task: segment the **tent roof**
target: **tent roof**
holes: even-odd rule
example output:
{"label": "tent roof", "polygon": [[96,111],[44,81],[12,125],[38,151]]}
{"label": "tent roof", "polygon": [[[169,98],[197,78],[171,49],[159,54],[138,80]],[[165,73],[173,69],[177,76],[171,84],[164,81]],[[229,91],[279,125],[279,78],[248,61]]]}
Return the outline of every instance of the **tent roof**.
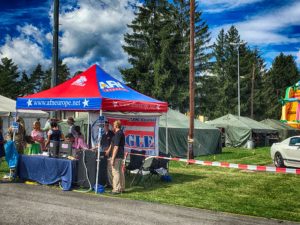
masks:
{"label": "tent roof", "polygon": [[[189,118],[185,115],[177,111],[173,110],[169,108],[168,111],[167,115],[168,117],[168,128],[189,128]],[[194,128],[197,129],[216,129],[216,128],[208,124],[203,123],[197,120],[194,120]],[[161,116],[159,122],[159,127],[166,127],[166,118],[165,116]]]}
{"label": "tent roof", "polygon": [[[8,116],[12,113],[16,112],[16,101],[12,99],[0,95],[0,116]],[[35,111],[27,110],[18,110],[18,112],[21,116],[26,117],[33,117],[31,116],[38,117],[48,117],[48,113],[39,110]]]}
{"label": "tent roof", "polygon": [[295,130],[299,131],[299,129],[294,128],[277,120],[271,119],[267,119],[260,121],[260,122],[269,126],[275,129],[288,130]]}
{"label": "tent roof", "polygon": [[223,128],[230,127],[237,127],[246,129],[251,130],[254,132],[266,132],[275,133],[277,130],[267,125],[254,120],[247,117],[244,117],[240,116],[240,117],[230,114],[228,114],[224,116],[211,121],[206,122],[208,123],[218,127],[225,127]]}
{"label": "tent roof", "polygon": [[50,110],[72,110],[83,111],[98,110],[102,109],[103,111],[138,112],[167,112],[167,103],[156,100],[140,93],[130,88],[123,83],[117,80],[108,74],[97,65],[94,65],[85,71],[59,85],[47,90],[20,98],[17,99],[17,109],[29,109],[33,110],[37,109]]}

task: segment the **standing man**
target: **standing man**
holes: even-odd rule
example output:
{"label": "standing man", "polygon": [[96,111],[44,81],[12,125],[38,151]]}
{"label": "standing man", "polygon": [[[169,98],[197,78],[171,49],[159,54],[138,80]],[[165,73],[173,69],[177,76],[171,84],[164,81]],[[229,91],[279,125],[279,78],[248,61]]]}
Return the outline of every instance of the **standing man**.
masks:
{"label": "standing man", "polygon": [[119,194],[125,191],[125,181],[124,172],[122,169],[124,154],[125,140],[125,136],[122,130],[121,129],[121,124],[120,120],[116,120],[113,124],[113,126],[115,134],[112,140],[111,146],[112,150],[111,164],[112,164],[113,187],[112,194]]}
{"label": "standing man", "polygon": [[111,160],[112,152],[110,147],[112,139],[114,135],[114,134],[109,128],[109,122],[107,121],[105,121],[104,128],[104,133],[102,134],[101,141],[101,146],[104,152],[105,152],[105,156],[103,159],[103,160],[107,167],[106,185],[108,186],[112,186],[112,167]]}
{"label": "standing man", "polygon": [[70,133],[75,137],[77,137],[77,132],[75,130],[75,122],[73,118],[74,117],[68,117],[67,122],[68,126],[69,124],[69,129],[68,133]]}

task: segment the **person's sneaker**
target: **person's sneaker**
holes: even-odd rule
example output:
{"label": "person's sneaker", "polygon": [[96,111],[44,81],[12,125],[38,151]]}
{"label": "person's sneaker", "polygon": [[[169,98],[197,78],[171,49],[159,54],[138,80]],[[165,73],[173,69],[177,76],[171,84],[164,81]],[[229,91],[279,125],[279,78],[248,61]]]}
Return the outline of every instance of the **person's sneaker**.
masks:
{"label": "person's sneaker", "polygon": [[9,174],[7,174],[3,176],[3,179],[12,179],[12,176]]}

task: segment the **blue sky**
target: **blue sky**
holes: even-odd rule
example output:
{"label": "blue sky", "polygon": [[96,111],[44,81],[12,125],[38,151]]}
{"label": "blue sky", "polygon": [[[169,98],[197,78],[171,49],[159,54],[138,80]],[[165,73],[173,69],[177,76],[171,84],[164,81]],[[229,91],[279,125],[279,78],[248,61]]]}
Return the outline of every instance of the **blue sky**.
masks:
{"label": "blue sky", "polygon": [[[60,55],[63,60],[71,69],[72,74],[78,70],[84,70],[92,64],[97,63],[114,76],[119,77],[118,67],[128,67],[127,56],[122,50],[123,34],[129,31],[126,26],[134,17],[132,9],[127,6],[128,0],[60,0]],[[258,47],[269,68],[272,61],[280,52],[293,55],[299,67],[300,65],[300,0],[200,0],[198,5],[203,11],[203,17],[209,26],[213,41],[222,27],[226,30],[233,24],[237,27],[242,38],[253,48]],[[0,2],[0,57],[10,57],[19,65],[20,69],[30,71],[40,62],[46,69],[51,65],[52,19],[52,0],[11,0]]]}

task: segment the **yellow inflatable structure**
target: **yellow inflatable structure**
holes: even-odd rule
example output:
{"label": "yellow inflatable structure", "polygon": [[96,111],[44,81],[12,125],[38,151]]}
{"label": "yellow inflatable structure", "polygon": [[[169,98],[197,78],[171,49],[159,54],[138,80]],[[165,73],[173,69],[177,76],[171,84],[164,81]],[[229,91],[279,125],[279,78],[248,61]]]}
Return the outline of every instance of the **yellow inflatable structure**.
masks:
{"label": "yellow inflatable structure", "polygon": [[282,102],[283,102],[282,111],[281,121],[295,128],[300,128],[300,85],[300,80],[296,85],[287,88],[286,91],[285,97]]}

